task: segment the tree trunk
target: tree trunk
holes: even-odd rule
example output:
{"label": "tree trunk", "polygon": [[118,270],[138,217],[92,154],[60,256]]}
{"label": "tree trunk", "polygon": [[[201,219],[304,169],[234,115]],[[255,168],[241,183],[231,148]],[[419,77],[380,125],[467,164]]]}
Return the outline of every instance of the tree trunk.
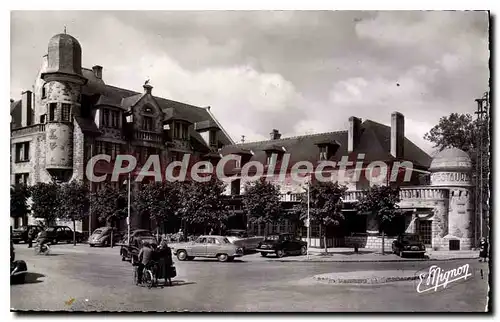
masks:
{"label": "tree trunk", "polygon": [[382,231],[382,255],[385,255],[385,234],[383,230]]}
{"label": "tree trunk", "polygon": [[74,218],[73,220],[73,243],[75,247],[76,245],[76,222]]}
{"label": "tree trunk", "polygon": [[323,235],[324,249],[326,255],[328,252],[327,241],[327,237],[326,226],[322,225],[323,233]]}

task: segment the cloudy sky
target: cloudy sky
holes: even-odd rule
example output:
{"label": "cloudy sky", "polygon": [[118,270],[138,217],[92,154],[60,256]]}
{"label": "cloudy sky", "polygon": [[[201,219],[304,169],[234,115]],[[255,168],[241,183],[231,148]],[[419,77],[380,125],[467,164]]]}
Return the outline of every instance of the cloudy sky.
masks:
{"label": "cloudy sky", "polygon": [[271,130],[276,127],[285,136],[347,129],[347,120],[352,115],[390,125],[390,113],[397,110],[406,116],[406,135],[430,154],[433,145],[423,140],[423,136],[440,118],[453,112],[472,113],[476,107],[474,101],[488,89],[488,17],[484,12],[342,12],[338,11],[170,12],[118,12],[106,11],[40,12],[16,11],[11,17],[11,98],[19,99],[22,90],[32,88],[42,57],[46,52],[48,40],[67,26],[67,32],[78,39],[82,47],[84,67],[102,65],[105,83],[142,92],[142,85],[149,77],[155,95],[200,106],[211,106],[213,112],[236,142],[245,134],[247,141],[267,139]]}

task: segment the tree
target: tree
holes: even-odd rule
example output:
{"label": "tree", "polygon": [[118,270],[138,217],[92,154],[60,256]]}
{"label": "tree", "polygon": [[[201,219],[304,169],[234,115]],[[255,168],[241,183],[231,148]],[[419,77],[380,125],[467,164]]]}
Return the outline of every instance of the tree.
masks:
{"label": "tree", "polygon": [[47,183],[39,182],[29,188],[32,201],[32,210],[34,217],[41,218],[45,221],[45,225],[48,226],[54,224],[57,217],[58,209],[60,205],[60,201],[59,196],[60,186],[55,183]]}
{"label": "tree", "polygon": [[134,201],[134,208],[141,214],[147,213],[156,223],[158,227],[166,222],[177,218],[181,205],[182,191],[180,182],[166,182],[155,182],[144,186],[138,193]]}
{"label": "tree", "polygon": [[367,213],[375,216],[375,219],[379,225],[379,229],[382,233],[382,254],[385,254],[385,230],[391,222],[396,214],[400,200],[400,187],[382,186],[373,186],[366,190],[358,202],[357,206],[357,210],[363,213]]}
{"label": "tree", "polygon": [[115,227],[117,223],[127,217],[128,211],[128,199],[127,192],[123,189],[119,189],[107,182],[103,188],[91,194],[90,206],[92,215],[97,215],[100,221],[105,221],[110,227]]}
{"label": "tree", "polygon": [[[245,191],[243,195],[243,203],[249,223],[257,224],[261,227],[265,227],[266,225],[281,221],[283,218],[283,213],[281,205],[281,195],[279,186],[265,180],[265,178],[261,178],[254,182],[247,182],[245,186]],[[264,229],[264,235],[267,235],[267,229]]]}
{"label": "tree", "polygon": [[59,200],[60,205],[57,212],[59,218],[63,218],[71,220],[73,223],[73,242],[76,247],[76,221],[82,220],[84,217],[88,216],[89,200],[89,191],[87,186],[82,181],[71,181],[71,182],[60,185]]}
{"label": "tree", "polygon": [[[327,228],[332,225],[337,226],[345,219],[342,212],[343,202],[342,198],[347,190],[347,187],[339,185],[337,182],[313,182],[309,187],[309,213],[310,221],[319,224],[321,228],[325,251],[327,254]],[[296,208],[301,214],[303,219],[307,217],[308,201],[307,193],[301,196],[301,202]]]}
{"label": "tree", "polygon": [[24,185],[12,185],[10,191],[10,216],[16,219],[21,218],[25,218],[28,214],[30,210],[27,201],[30,195],[28,186]]}
{"label": "tree", "polygon": [[[453,113],[446,117],[442,117],[439,121],[423,138],[435,144],[435,148],[442,150],[446,148],[454,147],[462,150],[468,153],[472,161],[473,184],[477,187],[481,187],[484,201],[483,209],[488,209],[486,203],[489,198],[490,162],[489,113],[485,114],[482,120],[475,119],[469,114],[463,114]],[[482,178],[479,170],[478,159],[480,155],[482,159]],[[479,181],[482,179],[482,186]],[[478,192],[477,196],[482,195]],[[478,139],[482,136],[482,140]]]}
{"label": "tree", "polygon": [[212,178],[207,182],[186,182],[182,184],[182,196],[180,204],[179,214],[186,223],[203,226],[206,234],[207,227],[222,229],[222,224],[227,220],[228,214],[228,209],[223,199],[223,195],[225,190],[225,184],[220,180],[216,178]]}

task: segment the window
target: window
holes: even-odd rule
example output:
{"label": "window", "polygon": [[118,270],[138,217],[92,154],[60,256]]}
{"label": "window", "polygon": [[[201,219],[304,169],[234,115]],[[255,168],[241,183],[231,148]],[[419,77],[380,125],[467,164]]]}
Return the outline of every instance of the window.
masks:
{"label": "window", "polygon": [[267,157],[267,164],[270,165],[271,165],[271,164],[276,162],[278,156],[275,154],[273,154],[269,153]]}
{"label": "window", "polygon": [[231,181],[231,195],[240,195],[240,179],[236,179],[236,180]]}
{"label": "window", "polygon": [[188,125],[186,124],[182,124],[181,127],[181,138],[187,140],[188,138]]}
{"label": "window", "polygon": [[46,114],[42,114],[44,115],[40,115],[40,123],[43,124],[46,122]]}
{"label": "window", "polygon": [[29,173],[20,173],[15,175],[15,184],[20,185],[22,184],[27,185],[28,183],[29,177]]}
{"label": "window", "polygon": [[320,153],[319,157],[320,161],[323,161],[328,159],[327,147],[325,146],[320,146],[319,149],[320,149]]}
{"label": "window", "polygon": [[318,223],[311,222],[310,224],[311,228],[310,235],[311,238],[316,238],[320,237],[320,227]]}
{"label": "window", "polygon": [[42,91],[41,98],[44,99],[46,98],[46,92],[45,83],[42,87]]}
{"label": "window", "polygon": [[110,118],[109,120],[110,115],[110,111],[106,109],[103,110],[102,124],[104,127],[108,127],[110,124]]}
{"label": "window", "polygon": [[50,103],[49,106],[49,121],[55,121],[56,115],[57,103]]}
{"label": "window", "polygon": [[180,123],[174,123],[174,138],[178,139],[179,137],[180,139],[180,130],[181,132],[180,127],[181,127]]}
{"label": "window", "polygon": [[153,127],[153,118],[144,116],[143,119],[143,130],[146,131],[152,131]]}
{"label": "window", "polygon": [[111,111],[111,126],[114,128],[119,128],[119,115],[120,115],[118,111]]}
{"label": "window", "polygon": [[23,142],[21,143],[17,143],[16,146],[16,162],[24,162],[29,161],[29,142]]}
{"label": "window", "polygon": [[62,104],[62,116],[61,118],[63,122],[69,122],[70,120],[71,105],[69,104]]}
{"label": "window", "polygon": [[237,159],[239,160],[235,160],[235,168],[237,169],[241,168],[241,159]]}
{"label": "window", "polygon": [[216,131],[214,130],[210,130],[209,137],[209,142],[210,146],[215,146],[216,144]]}

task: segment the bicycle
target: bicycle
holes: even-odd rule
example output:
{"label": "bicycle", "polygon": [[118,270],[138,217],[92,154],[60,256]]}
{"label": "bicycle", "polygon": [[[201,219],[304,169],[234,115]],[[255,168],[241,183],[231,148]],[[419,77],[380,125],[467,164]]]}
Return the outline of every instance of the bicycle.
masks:
{"label": "bicycle", "polygon": [[45,244],[44,244],[42,248],[40,244],[37,244],[34,248],[35,255],[48,255],[50,253],[50,249],[49,245]]}
{"label": "bicycle", "polygon": [[[157,279],[157,275],[156,273],[158,265],[156,262],[152,262],[147,265],[147,266],[143,268],[142,277],[142,279],[140,285],[142,285],[146,286],[150,289],[154,286],[156,286],[158,282]],[[134,266],[134,284],[137,284],[138,273],[138,269],[139,263],[135,263]]]}

